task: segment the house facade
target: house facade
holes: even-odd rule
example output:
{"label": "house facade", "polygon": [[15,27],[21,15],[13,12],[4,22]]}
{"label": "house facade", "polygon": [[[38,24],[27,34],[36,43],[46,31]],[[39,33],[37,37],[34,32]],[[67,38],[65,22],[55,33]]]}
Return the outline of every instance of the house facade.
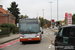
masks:
{"label": "house facade", "polygon": [[2,5],[0,5],[0,25],[4,23],[8,23],[8,20],[10,24],[14,24],[15,26],[15,21],[16,17],[10,13],[9,12],[9,16],[8,13],[9,11],[8,10],[4,10]]}

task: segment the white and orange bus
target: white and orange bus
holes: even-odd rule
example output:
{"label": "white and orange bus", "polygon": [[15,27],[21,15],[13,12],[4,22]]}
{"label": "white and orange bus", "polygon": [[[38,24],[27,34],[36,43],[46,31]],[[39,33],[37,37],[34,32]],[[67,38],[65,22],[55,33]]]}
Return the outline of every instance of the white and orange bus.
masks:
{"label": "white and orange bus", "polygon": [[20,19],[19,22],[19,26],[20,30],[19,28],[20,36],[20,42],[24,43],[23,44],[28,41],[37,41],[41,42],[43,32],[41,28],[40,27],[40,21],[37,19],[30,19],[26,18],[24,19]]}

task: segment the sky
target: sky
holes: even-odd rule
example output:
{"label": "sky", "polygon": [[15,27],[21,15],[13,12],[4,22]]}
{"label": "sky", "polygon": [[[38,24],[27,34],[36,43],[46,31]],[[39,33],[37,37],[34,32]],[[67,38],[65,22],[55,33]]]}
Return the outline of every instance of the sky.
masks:
{"label": "sky", "polygon": [[[0,0],[0,5],[3,5],[3,8],[6,9],[10,7],[11,2],[15,1],[18,5],[19,10],[20,8],[20,12],[21,14],[19,15],[28,15],[30,19],[31,18],[36,18],[38,16],[39,17],[39,16],[43,17],[43,10],[41,9],[44,9],[44,18],[50,20],[51,20],[51,13],[52,13],[52,20],[53,18],[56,22],[57,20],[57,0]],[[64,20],[65,18],[65,13],[68,12],[66,13],[71,13],[72,15],[75,14],[75,0],[58,0],[58,20]],[[51,7],[51,3],[48,2],[52,2],[52,5]],[[51,8],[52,8],[52,12],[51,12]],[[38,15],[36,14],[38,13]]]}

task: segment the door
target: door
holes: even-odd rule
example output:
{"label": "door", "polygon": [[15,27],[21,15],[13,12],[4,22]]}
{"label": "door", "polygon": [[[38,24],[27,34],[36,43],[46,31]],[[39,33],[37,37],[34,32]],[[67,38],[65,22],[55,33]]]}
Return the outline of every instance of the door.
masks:
{"label": "door", "polygon": [[69,43],[70,45],[74,45],[75,47],[75,27],[72,27],[70,32],[69,39]]}

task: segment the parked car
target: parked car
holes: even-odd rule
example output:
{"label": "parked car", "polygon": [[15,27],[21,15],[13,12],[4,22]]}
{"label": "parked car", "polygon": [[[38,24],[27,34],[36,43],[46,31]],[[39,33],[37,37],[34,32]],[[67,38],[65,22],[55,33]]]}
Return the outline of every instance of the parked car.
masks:
{"label": "parked car", "polygon": [[56,34],[55,41],[55,50],[75,50],[75,25],[70,25],[72,26],[64,26],[59,29],[59,32],[54,34],[55,36]]}

